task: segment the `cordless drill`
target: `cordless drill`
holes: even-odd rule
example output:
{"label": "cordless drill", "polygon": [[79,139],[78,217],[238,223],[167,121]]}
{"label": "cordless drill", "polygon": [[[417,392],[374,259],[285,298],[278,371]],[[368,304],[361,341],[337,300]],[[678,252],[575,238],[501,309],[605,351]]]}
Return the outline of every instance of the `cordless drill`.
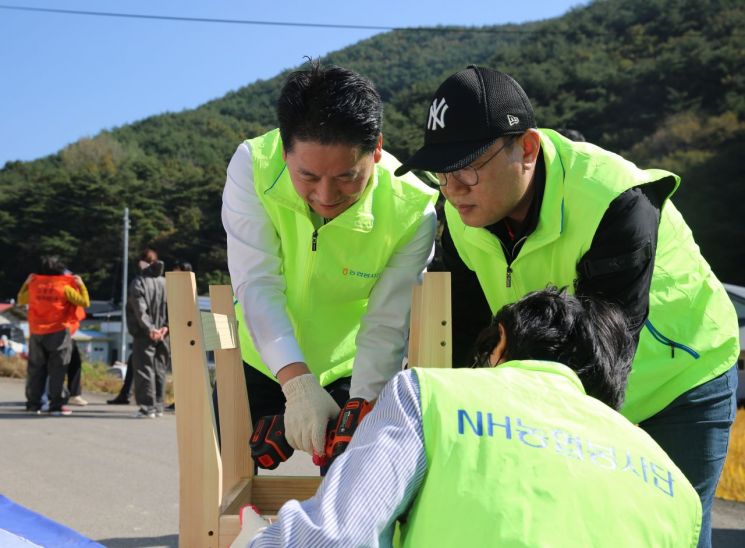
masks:
{"label": "cordless drill", "polygon": [[[250,439],[250,445],[253,458],[259,467],[267,469],[273,469],[292,455],[294,451],[285,438],[283,415],[272,415],[260,418]],[[313,463],[320,466],[328,466],[346,449],[357,427],[366,414],[372,409],[373,405],[361,398],[353,398],[348,400],[340,412],[336,420],[330,420],[327,427],[326,442],[323,455],[313,454]]]}

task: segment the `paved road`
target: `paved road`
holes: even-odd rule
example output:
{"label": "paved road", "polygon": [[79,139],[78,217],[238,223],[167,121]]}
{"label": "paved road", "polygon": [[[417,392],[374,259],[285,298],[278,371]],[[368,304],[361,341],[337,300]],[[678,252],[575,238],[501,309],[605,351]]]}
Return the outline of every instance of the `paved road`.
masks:
{"label": "paved road", "polygon": [[[132,418],[135,406],[107,406],[103,395],[84,395],[92,404],[85,408],[75,408],[71,417],[28,416],[23,410],[23,381],[0,378],[0,493],[17,502],[111,548],[177,546],[178,518],[178,492],[175,418],[172,414],[156,420]],[[716,501],[714,519],[714,548],[745,547],[745,504]],[[315,469],[306,454],[297,454],[274,472],[282,474],[313,474]]]}
{"label": "paved road", "polygon": [[[84,394],[90,405],[84,408],[72,407],[73,415],[66,417],[29,416],[24,410],[24,383],[20,380],[0,378],[0,494],[111,548],[177,546],[178,522],[178,488],[175,416],[170,413],[159,419],[137,419],[130,417],[136,410],[136,406],[110,406],[105,403],[107,396]],[[285,474],[314,474],[318,470],[304,454],[273,471]]]}

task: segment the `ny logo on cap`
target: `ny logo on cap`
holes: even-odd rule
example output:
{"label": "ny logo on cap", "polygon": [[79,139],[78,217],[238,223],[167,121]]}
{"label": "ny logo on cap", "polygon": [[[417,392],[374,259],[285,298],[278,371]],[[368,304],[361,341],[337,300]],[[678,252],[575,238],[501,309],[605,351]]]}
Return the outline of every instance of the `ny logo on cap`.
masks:
{"label": "ny logo on cap", "polygon": [[507,114],[507,120],[510,127],[511,127],[519,123],[519,118],[518,118],[515,116]]}
{"label": "ny logo on cap", "polygon": [[444,115],[448,108],[444,96],[439,103],[437,99],[435,99],[430,107],[427,128],[434,131],[438,126],[444,129],[445,128]]}

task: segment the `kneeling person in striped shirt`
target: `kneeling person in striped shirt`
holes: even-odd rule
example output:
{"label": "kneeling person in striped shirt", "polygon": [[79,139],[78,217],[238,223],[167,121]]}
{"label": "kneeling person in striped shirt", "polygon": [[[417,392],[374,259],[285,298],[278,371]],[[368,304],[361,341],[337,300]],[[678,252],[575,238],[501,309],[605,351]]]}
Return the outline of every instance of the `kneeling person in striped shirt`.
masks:
{"label": "kneeling person in striped shirt", "polygon": [[520,301],[503,307],[477,341],[479,363],[493,367],[474,369],[415,369],[397,374],[385,387],[374,410],[363,420],[346,452],[337,459],[313,499],[287,502],[280,510],[277,522],[267,527],[255,514],[245,521],[239,546],[433,546],[697,546],[701,524],[701,503],[691,484],[650,436],[615,411],[622,405],[634,348],[621,312],[592,298],[571,296],[564,290],[550,289],[528,294]]}

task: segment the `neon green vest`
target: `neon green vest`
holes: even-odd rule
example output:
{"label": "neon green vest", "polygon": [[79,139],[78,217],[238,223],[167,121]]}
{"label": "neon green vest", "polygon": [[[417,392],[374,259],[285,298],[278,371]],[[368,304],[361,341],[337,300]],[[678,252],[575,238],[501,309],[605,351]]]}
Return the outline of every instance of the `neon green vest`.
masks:
{"label": "neon green vest", "polygon": [[701,503],[696,491],[664,452],[645,432],[599,401],[586,395],[579,380],[572,370],[558,363],[534,361],[511,361],[492,369],[416,369],[420,390],[427,472],[406,522],[401,528],[403,546],[472,547],[508,546],[553,547],[696,547],[701,523]]}
{"label": "neon green vest", "polygon": [[[508,267],[500,241],[486,229],[465,226],[452,206],[446,204],[446,214],[451,236],[462,259],[476,274],[493,312],[532,291],[543,289],[549,284],[573,289],[577,274],[576,266],[590,246],[597,227],[611,202],[626,189],[645,184],[657,184],[670,195],[679,182],[678,177],[663,170],[642,170],[618,156],[587,143],[574,143],[550,130],[541,130],[541,144],[546,166],[546,184],[537,228],[527,239],[510,268],[508,284]],[[702,256],[685,221],[668,199],[662,210],[650,297],[650,310],[646,327],[642,330],[622,413],[633,422],[640,422],[660,411],[681,394],[720,375],[733,366],[739,353],[737,318],[731,301]]]}
{"label": "neon green vest", "polygon": [[[286,282],[286,309],[307,364],[324,386],[351,373],[356,348],[355,340],[372,289],[395,251],[409,242],[420,225],[425,209],[435,201],[437,193],[411,175],[399,178],[394,177],[393,172],[400,164],[385,151],[360,199],[343,213],[315,231],[307,205],[295,191],[282,157],[282,145],[278,129],[248,141],[253,158],[253,175],[256,192],[282,243],[282,273]],[[240,305],[236,304],[242,359],[274,380],[274,378],[260,357],[247,330]]]}

